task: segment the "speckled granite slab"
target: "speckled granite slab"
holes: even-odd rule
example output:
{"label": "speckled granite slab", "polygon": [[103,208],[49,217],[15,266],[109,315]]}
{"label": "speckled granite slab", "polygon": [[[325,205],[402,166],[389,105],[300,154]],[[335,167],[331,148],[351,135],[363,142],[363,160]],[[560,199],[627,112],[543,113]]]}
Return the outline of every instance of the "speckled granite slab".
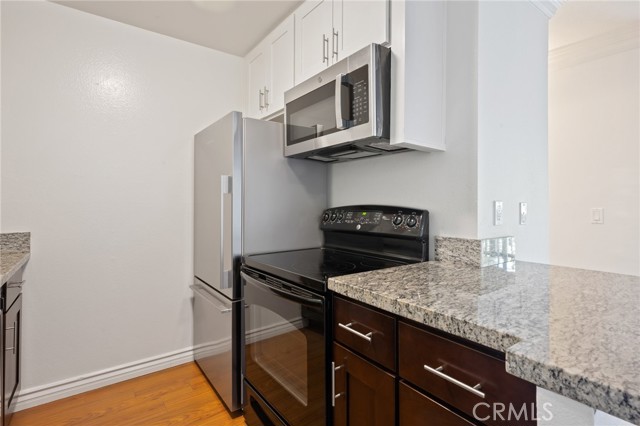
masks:
{"label": "speckled granite slab", "polygon": [[439,262],[429,262],[338,277],[329,279],[329,288],[335,292],[506,353],[506,371],[532,383],[634,423],[640,423],[640,277],[591,271],[516,261],[483,268]]}
{"label": "speckled granite slab", "polygon": [[0,281],[2,285],[27,262],[30,256],[30,233],[4,233],[0,235]]}
{"label": "speckled granite slab", "polygon": [[437,236],[435,238],[435,260],[450,263],[457,263],[470,266],[483,267],[515,261],[515,238],[510,236],[485,239],[471,239]]}

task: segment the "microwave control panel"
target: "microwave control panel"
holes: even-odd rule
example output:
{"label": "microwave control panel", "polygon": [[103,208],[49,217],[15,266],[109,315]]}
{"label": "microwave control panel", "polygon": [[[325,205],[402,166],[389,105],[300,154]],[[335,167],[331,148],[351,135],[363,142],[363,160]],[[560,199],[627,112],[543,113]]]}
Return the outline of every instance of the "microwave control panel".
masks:
{"label": "microwave control panel", "polygon": [[369,95],[368,72],[368,64],[348,74],[349,76],[349,81],[352,82],[352,101],[352,108],[353,126],[355,126],[369,122]]}

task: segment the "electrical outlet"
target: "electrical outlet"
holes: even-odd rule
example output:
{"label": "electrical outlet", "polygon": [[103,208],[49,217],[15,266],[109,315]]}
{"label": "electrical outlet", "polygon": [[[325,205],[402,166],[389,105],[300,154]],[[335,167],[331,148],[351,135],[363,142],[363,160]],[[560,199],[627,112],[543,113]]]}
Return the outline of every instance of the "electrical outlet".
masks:
{"label": "electrical outlet", "polygon": [[494,201],[494,226],[498,226],[503,224],[503,202],[501,201]]}
{"label": "electrical outlet", "polygon": [[594,224],[604,224],[604,209],[602,208],[592,208],[591,211],[591,223]]}
{"label": "electrical outlet", "polygon": [[525,225],[527,222],[527,203],[525,202],[520,202],[519,205],[519,221],[520,225]]}

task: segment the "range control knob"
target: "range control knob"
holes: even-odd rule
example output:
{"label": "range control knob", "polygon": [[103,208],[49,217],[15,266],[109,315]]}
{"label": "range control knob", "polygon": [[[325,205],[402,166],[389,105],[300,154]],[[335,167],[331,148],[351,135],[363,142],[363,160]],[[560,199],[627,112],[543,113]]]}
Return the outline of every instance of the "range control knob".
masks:
{"label": "range control knob", "polygon": [[337,217],[337,214],[334,210],[331,214],[330,218],[331,222],[334,222],[335,221]]}
{"label": "range control knob", "polygon": [[328,220],[329,222],[330,216],[329,212],[325,212],[323,216],[322,221],[326,223]]}
{"label": "range control knob", "polygon": [[415,215],[412,215],[407,219],[406,224],[408,227],[413,228],[417,223],[417,219]]}
{"label": "range control knob", "polygon": [[398,226],[399,226],[402,224],[403,220],[403,216],[399,214],[398,214],[394,216],[392,220],[393,225]]}
{"label": "range control knob", "polygon": [[339,212],[337,216],[337,220],[340,221],[342,221],[344,216],[343,212]]}

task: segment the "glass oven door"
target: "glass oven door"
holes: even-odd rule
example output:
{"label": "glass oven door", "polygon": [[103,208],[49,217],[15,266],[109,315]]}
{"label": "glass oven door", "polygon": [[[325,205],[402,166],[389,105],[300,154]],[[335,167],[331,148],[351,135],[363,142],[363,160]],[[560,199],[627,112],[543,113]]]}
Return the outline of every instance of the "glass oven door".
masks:
{"label": "glass oven door", "polygon": [[325,426],[325,403],[326,395],[325,372],[326,368],[325,317],[325,301],[323,297],[301,289],[294,285],[260,274],[245,271],[241,273],[244,292],[245,308],[245,378],[290,426]]}

